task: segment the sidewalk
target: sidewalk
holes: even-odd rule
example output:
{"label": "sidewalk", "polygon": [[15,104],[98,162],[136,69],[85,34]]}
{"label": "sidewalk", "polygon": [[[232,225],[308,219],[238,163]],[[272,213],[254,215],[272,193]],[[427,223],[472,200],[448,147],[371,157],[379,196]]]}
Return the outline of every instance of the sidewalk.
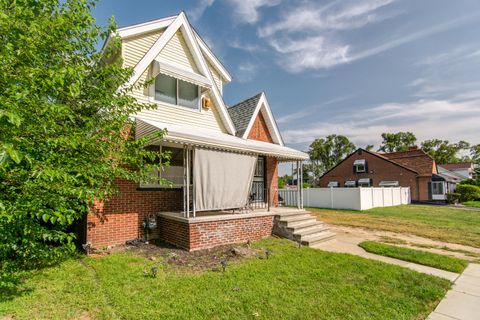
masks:
{"label": "sidewalk", "polygon": [[476,320],[480,319],[480,265],[471,263],[454,283],[452,288],[429,317],[428,320],[449,320],[453,319],[462,320]]}
{"label": "sidewalk", "polygon": [[[443,278],[453,282],[459,277],[459,274],[434,268],[413,263],[401,260],[369,253],[357,245],[366,239],[363,238],[344,234],[338,234],[333,240],[328,241],[312,246],[314,248],[326,251],[342,253],[347,253],[360,256],[366,258],[380,261],[405,267],[416,271]],[[480,317],[476,319],[480,320]]]}

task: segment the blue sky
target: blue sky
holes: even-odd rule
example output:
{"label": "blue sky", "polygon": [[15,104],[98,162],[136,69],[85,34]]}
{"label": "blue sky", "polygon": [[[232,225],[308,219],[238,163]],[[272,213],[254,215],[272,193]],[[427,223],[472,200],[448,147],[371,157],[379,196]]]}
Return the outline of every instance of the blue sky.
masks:
{"label": "blue sky", "polygon": [[446,139],[452,141],[465,140],[475,144],[480,142],[480,0],[343,0],[339,1],[235,0],[163,1],[143,0],[101,0],[94,13],[99,24],[105,24],[110,16],[114,16],[120,27],[176,14],[182,10],[186,12],[192,24],[210,46],[232,75],[234,81],[224,88],[224,97],[227,104],[231,105],[264,90],[287,145],[306,151],[312,140],[333,133],[347,135],[359,148],[369,144],[379,145],[381,132],[412,131],[420,141],[432,138]]}

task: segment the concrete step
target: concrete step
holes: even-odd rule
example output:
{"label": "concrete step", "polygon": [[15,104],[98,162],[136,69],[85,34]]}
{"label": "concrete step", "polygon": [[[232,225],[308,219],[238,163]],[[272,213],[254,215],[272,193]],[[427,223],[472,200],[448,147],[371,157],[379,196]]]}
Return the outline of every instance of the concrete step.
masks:
{"label": "concrete step", "polygon": [[329,227],[322,224],[323,225],[313,226],[315,227],[303,228],[306,230],[302,230],[298,232],[294,232],[294,235],[296,239],[302,240],[306,239],[311,236],[322,232],[329,231]]}
{"label": "concrete step", "polygon": [[290,222],[297,221],[307,218],[312,218],[312,216],[310,214],[306,213],[298,213],[300,214],[293,215],[283,216],[279,218],[279,221],[283,222],[287,222],[292,221]]}
{"label": "concrete step", "polygon": [[301,218],[294,220],[283,222],[280,223],[284,225],[288,228],[293,228],[306,225],[310,223],[311,224],[317,223],[317,221],[315,218],[311,217],[303,217],[305,218]]}
{"label": "concrete step", "polygon": [[301,221],[297,223],[290,223],[286,228],[288,231],[294,233],[301,229],[318,225],[318,221],[316,220],[307,220],[305,221]]}
{"label": "concrete step", "polygon": [[291,231],[295,234],[299,234],[308,233],[312,230],[316,230],[323,227],[327,227],[326,225],[319,221],[315,221],[317,222],[314,224],[292,228],[288,228],[290,232]]}
{"label": "concrete step", "polygon": [[282,213],[278,213],[277,212],[276,217],[282,218],[285,217],[294,216],[300,214],[311,214],[308,211],[295,209],[295,210],[283,212]]}
{"label": "concrete step", "polygon": [[329,231],[325,231],[307,237],[307,239],[301,241],[302,245],[313,246],[313,245],[327,241],[335,237],[335,233]]}

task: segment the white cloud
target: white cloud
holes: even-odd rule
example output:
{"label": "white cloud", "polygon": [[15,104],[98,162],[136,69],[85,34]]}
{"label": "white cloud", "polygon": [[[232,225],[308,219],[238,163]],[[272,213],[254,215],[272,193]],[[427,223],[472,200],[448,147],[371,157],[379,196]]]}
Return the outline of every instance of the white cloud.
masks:
{"label": "white cloud", "polygon": [[262,7],[270,7],[278,5],[283,0],[229,0],[235,10],[234,14],[237,18],[240,23],[254,24],[258,21],[260,17],[259,10]]}
{"label": "white cloud", "polygon": [[211,6],[212,6],[215,0],[199,0],[198,3],[198,5],[193,9],[189,11],[189,17],[193,20],[191,21],[195,21],[199,20],[205,11],[207,9]]}
{"label": "white cloud", "polygon": [[236,78],[240,83],[245,83],[250,81],[254,78],[257,73],[257,71],[258,67],[252,63],[248,62],[244,63],[242,63],[238,65],[237,69]]}
{"label": "white cloud", "polygon": [[[313,1],[306,1],[298,7],[288,10],[277,20],[266,24],[258,29],[258,34],[277,52],[279,64],[288,71],[294,73],[309,70],[318,70],[332,67],[352,62],[370,57],[414,41],[419,40],[438,33],[443,32],[460,25],[476,16],[472,15],[458,18],[454,20],[440,23],[408,34],[404,34],[373,47],[361,50],[356,49],[357,46],[346,40],[352,38],[348,31],[362,28],[369,24],[377,23],[395,15],[385,9],[396,0],[365,0],[360,2],[356,0],[348,0],[344,1],[333,1],[326,5],[320,6]],[[475,56],[480,56],[480,52],[471,52]]]}
{"label": "white cloud", "polygon": [[242,43],[239,39],[235,39],[230,42],[229,43],[228,45],[233,48],[245,51],[252,53],[262,52],[266,51],[266,47],[257,44],[247,43]]}
{"label": "white cloud", "polygon": [[285,13],[278,21],[266,25],[258,30],[261,37],[270,36],[278,32],[295,33],[295,32],[335,30],[341,30],[358,28],[382,18],[372,11],[374,11],[393,2],[395,0],[367,0],[362,2],[352,1],[337,2],[333,1],[324,6],[320,6],[316,3],[312,3],[308,2],[303,5]]}
{"label": "white cloud", "polygon": [[350,99],[352,96],[348,95],[350,96],[342,96],[328,100],[316,106],[314,106],[302,109],[299,111],[278,117],[275,121],[280,124],[285,123],[287,123],[291,121],[301,119],[311,115],[317,112],[322,108],[329,105],[333,104]]}
{"label": "white cloud", "polygon": [[347,135],[356,145],[363,146],[369,144],[378,145],[381,133],[386,132],[411,131],[416,135],[419,141],[434,138],[446,139],[452,141],[465,140],[475,144],[480,142],[480,104],[480,100],[472,100],[461,104],[446,100],[418,100],[408,103],[389,103],[363,110],[357,113],[344,114],[328,121],[314,123],[306,127],[284,130],[283,135],[285,143],[307,145],[317,138],[325,136],[333,133]]}

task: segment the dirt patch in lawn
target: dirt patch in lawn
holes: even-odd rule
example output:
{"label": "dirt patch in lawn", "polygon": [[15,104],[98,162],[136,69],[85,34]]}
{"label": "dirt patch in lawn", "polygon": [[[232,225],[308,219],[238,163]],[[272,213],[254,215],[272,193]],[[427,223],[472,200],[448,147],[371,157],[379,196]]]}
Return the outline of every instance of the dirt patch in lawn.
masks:
{"label": "dirt patch in lawn", "polygon": [[238,263],[243,260],[254,258],[267,258],[269,251],[262,248],[252,248],[250,243],[225,245],[209,249],[200,250],[189,252],[166,243],[158,241],[154,244],[148,244],[140,243],[136,245],[122,245],[111,248],[107,251],[100,252],[95,255],[101,256],[116,252],[129,252],[142,257],[152,262],[152,265],[162,264],[172,270],[182,272],[194,273],[206,271],[222,271],[225,266]]}
{"label": "dirt patch in lawn", "polygon": [[373,240],[385,243],[388,243],[411,248],[416,249],[420,248],[425,251],[451,256],[473,262],[480,262],[480,249],[464,245],[443,242],[414,235],[394,232],[342,226],[337,226],[331,225],[330,227],[332,231],[338,234],[348,234],[368,240]]}

